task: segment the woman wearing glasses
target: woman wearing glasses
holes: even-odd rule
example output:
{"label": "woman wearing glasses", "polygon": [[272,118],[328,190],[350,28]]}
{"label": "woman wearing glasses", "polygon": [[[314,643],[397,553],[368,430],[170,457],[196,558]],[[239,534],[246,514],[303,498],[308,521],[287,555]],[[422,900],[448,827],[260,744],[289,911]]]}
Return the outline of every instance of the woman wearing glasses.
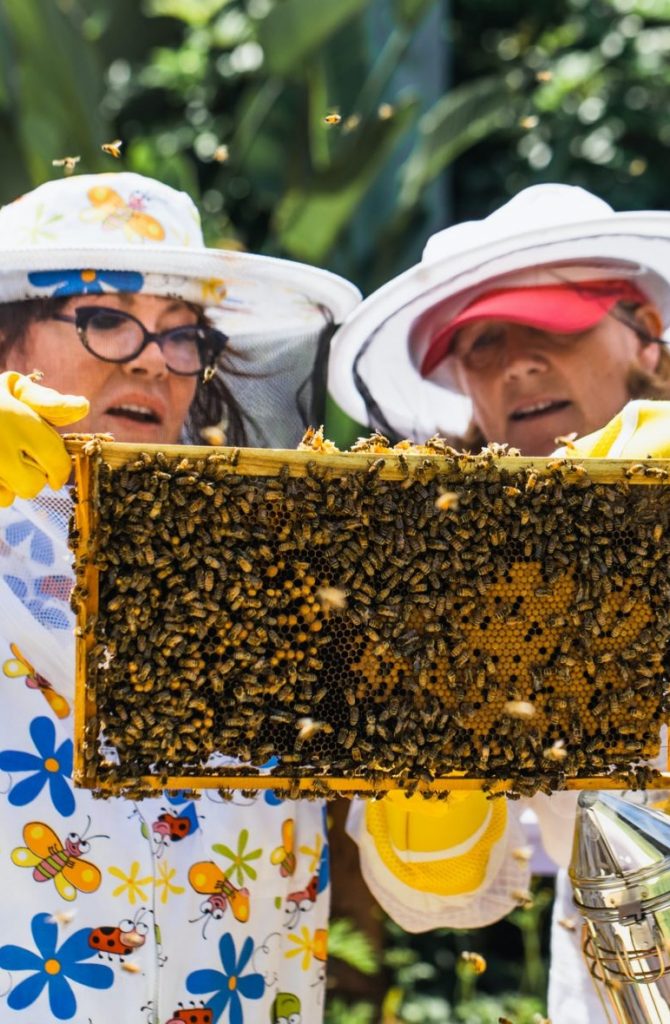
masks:
{"label": "woman wearing glasses", "polygon": [[[193,1020],[199,1024],[261,1022],[283,1019],[278,1008],[290,1008],[285,1020],[317,1022],[322,1018],[329,894],[328,851],[320,803],[238,798],[223,803],[212,791],[196,801],[186,793],[166,793],[158,799],[96,801],[72,785],[73,617],[68,602],[72,581],[66,535],[72,500],[65,488],[71,464],[57,431],[76,421],[83,432],[111,432],[119,442],[199,443],[205,426],[223,427],[227,442],[295,446],[307,422],[319,422],[316,383],[330,333],[359,298],[353,285],[323,271],[280,260],[204,249],[196,210],[188,197],[146,177],[126,173],[51,181],[0,211],[0,582],[0,868],[4,919],[0,935],[0,1020],[46,1024],[63,1020],[107,1024]],[[272,854],[290,844],[284,861]]]}

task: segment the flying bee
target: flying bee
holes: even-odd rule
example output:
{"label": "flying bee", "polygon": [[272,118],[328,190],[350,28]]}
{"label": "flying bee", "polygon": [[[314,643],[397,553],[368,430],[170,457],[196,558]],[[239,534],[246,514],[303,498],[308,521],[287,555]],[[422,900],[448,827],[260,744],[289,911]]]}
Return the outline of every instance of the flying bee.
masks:
{"label": "flying bee", "polygon": [[295,724],[298,730],[298,738],[303,741],[310,739],[319,732],[324,731],[332,731],[332,728],[327,723],[316,721],[309,717],[298,718]]}
{"label": "flying bee", "polygon": [[[559,436],[554,439],[554,444],[574,450],[575,448],[574,442],[578,436],[578,432],[572,432],[563,436]],[[541,73],[538,72],[538,78]],[[551,77],[550,72],[548,77]]]}
{"label": "flying bee", "polygon": [[535,708],[534,704],[530,702],[510,700],[505,703],[504,708],[505,712],[511,717],[526,721],[531,719],[535,714]]}
{"label": "flying bee", "polygon": [[340,611],[346,609],[347,605],[347,595],[345,591],[339,588],[327,586],[323,586],[316,590],[316,599],[324,611],[328,611],[332,609]]}
{"label": "flying bee", "polygon": [[64,925],[70,924],[78,912],[75,910],[61,910],[50,916],[49,923],[54,923]]}
{"label": "flying bee", "polygon": [[111,156],[118,159],[121,155],[121,148],[123,144],[122,139],[116,139],[111,142],[101,144],[101,150]]}
{"label": "flying bee", "polygon": [[322,119],[324,124],[331,126],[335,125],[339,125],[342,121],[342,116],[338,112],[332,111],[325,115]]}
{"label": "flying bee", "polygon": [[518,889],[514,889],[510,894],[512,898],[517,904],[519,906],[524,909],[528,909],[533,906],[534,900],[533,895],[528,890]]}
{"label": "flying bee", "polygon": [[141,973],[142,967],[138,963],[130,961],[124,961],[121,965],[123,970],[129,973]]}
{"label": "flying bee", "polygon": [[486,971],[487,965],[486,959],[480,954],[475,952],[463,951],[459,957],[460,962],[468,967],[474,974],[479,975],[483,974]]}
{"label": "flying bee", "polygon": [[567,752],[564,747],[564,741],[559,739],[554,742],[551,746],[543,751],[543,757],[548,760],[559,762],[563,761],[567,756]]}
{"label": "flying bee", "polygon": [[229,156],[229,149],[227,145],[223,144],[219,144],[215,149],[212,155],[214,161],[218,163],[224,163],[228,160]]}
{"label": "flying bee", "polygon": [[521,863],[528,863],[532,857],[533,851],[532,847],[528,846],[515,848],[512,852],[513,858]]}
{"label": "flying bee", "polygon": [[434,503],[437,510],[442,511],[458,511],[460,496],[458,492],[450,491],[444,491],[439,494]]}
{"label": "flying bee", "polygon": [[80,161],[81,157],[78,155],[76,156],[67,156],[63,158],[52,160],[52,166],[63,167],[65,175],[71,175]]}
{"label": "flying bee", "polygon": [[572,932],[576,931],[576,923],[575,919],[571,917],[558,919],[558,924],[566,930]]}

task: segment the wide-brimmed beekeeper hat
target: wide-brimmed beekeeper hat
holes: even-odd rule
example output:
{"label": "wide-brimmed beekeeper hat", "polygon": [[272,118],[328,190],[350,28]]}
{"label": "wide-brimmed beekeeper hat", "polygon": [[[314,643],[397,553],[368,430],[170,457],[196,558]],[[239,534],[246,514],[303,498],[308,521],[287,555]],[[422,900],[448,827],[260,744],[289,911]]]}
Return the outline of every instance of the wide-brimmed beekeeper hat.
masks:
{"label": "wide-brimmed beekeeper hat", "polygon": [[[429,238],[421,262],[378,289],[353,311],[333,339],[328,387],[336,402],[359,423],[422,440],[439,431],[448,435],[461,434],[469,424],[471,407],[446,368],[448,344],[440,351],[439,339],[449,339],[449,327],[472,303],[491,292],[508,293],[510,289],[545,288],[573,283],[576,291],[612,281],[623,296],[637,294],[657,305],[666,328],[670,322],[670,213],[651,211],[615,213],[608,204],[582,188],[558,184],[542,184],[524,190],[485,219],[453,225]],[[610,307],[604,303],[603,317]]]}
{"label": "wide-brimmed beekeeper hat", "polygon": [[361,298],[357,289],[345,279],[321,269],[286,260],[242,252],[205,248],[198,210],[189,196],[156,180],[133,172],[70,176],[45,183],[0,209],[0,302],[71,295],[134,292],[173,297],[196,303],[220,314],[215,320],[225,333],[236,338],[309,333],[327,318],[338,324]]}

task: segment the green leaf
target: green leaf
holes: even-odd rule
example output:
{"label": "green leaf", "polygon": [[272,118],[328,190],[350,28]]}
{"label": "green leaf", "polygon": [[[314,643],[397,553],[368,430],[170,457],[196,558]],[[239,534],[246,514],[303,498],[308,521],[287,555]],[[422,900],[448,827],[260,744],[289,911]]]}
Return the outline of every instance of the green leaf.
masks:
{"label": "green leaf", "polygon": [[147,7],[147,13],[151,16],[171,17],[180,20],[193,27],[201,27],[208,24],[214,16],[230,3],[230,0],[149,0]]}
{"label": "green leaf", "polygon": [[372,975],[380,968],[377,956],[368,937],[362,931],[358,930],[350,920],[343,918],[331,921],[328,940],[329,955],[338,959],[364,974]]}
{"label": "green leaf", "polygon": [[369,0],[280,0],[258,26],[258,39],[265,53],[265,66],[270,74],[278,74],[293,78],[302,76],[302,63],[352,18],[363,11]]}
{"label": "green leaf", "polygon": [[435,0],[393,0],[392,6],[394,15],[397,20],[405,25],[413,27],[419,23],[427,13],[435,4]]}
{"label": "green leaf", "polygon": [[110,136],[99,111],[103,77],[92,46],[82,44],[80,27],[51,0],[4,0],[3,8],[6,27],[11,36],[14,54],[13,60],[16,82],[15,132],[32,182],[39,183],[57,173],[52,166],[52,159],[77,154],[82,158],[77,170],[95,171],[115,169],[97,147]]}
{"label": "green leaf", "polygon": [[285,251],[295,257],[319,264],[323,262],[335,243],[340,233],[350,221],[363,197],[386,162],[389,155],[413,122],[418,102],[411,100],[396,108],[393,116],[385,120],[377,118],[363,123],[354,141],[339,150],[337,160],[323,173],[315,175],[306,186],[290,188],[277,207],[276,224],[278,236]]}
{"label": "green leaf", "polygon": [[503,77],[488,76],[457,87],[442,97],[419,121],[417,142],[403,168],[399,201],[400,208],[408,208],[416,203],[425,187],[463,152],[492,133],[511,126],[519,114],[519,100],[507,89]]}

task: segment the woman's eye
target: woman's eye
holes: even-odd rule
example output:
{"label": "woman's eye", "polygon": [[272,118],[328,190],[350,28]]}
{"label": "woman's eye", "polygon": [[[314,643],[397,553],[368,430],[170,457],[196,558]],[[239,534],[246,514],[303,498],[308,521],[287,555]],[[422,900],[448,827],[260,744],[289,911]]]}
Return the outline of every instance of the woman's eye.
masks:
{"label": "woman's eye", "polygon": [[476,350],[480,351],[496,344],[500,337],[500,332],[492,332],[483,332],[473,339],[470,346],[471,350]]}
{"label": "woman's eye", "polygon": [[178,343],[194,343],[199,337],[199,328],[195,325],[183,325],[185,326],[174,328],[169,331],[170,339]]}
{"label": "woman's eye", "polygon": [[106,331],[116,329],[123,324],[125,318],[112,313],[100,313],[93,316],[89,321],[89,326],[97,330]]}

